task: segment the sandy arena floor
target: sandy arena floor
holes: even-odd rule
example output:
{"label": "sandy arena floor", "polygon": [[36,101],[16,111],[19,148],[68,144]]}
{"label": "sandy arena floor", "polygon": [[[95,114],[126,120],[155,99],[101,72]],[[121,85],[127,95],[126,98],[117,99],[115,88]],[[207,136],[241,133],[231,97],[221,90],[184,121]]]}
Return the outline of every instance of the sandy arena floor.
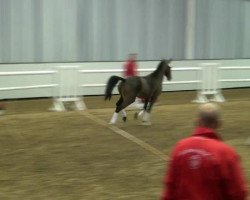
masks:
{"label": "sandy arena floor", "polygon": [[[115,128],[107,124],[114,111],[114,104],[118,97],[114,96],[111,102],[104,102],[102,97],[86,97],[85,102],[88,107],[88,111],[49,112],[48,109],[52,104],[51,100],[47,99],[36,100],[8,101],[6,114],[0,117],[0,199],[4,199],[69,200],[73,199],[96,200],[124,199],[129,200],[150,200],[159,199],[162,189],[162,179],[165,172],[166,160],[170,151],[175,142],[191,133],[193,126],[195,114],[198,104],[190,103],[195,97],[195,92],[170,92],[162,94],[158,102],[159,105],[154,107],[151,118],[152,126],[143,126],[140,121],[132,119],[135,111],[128,111],[128,121],[124,124],[121,119]],[[227,101],[221,104],[223,111],[224,126],[220,130],[223,139],[237,150],[242,158],[244,169],[249,183],[250,181],[250,146],[246,145],[246,141],[250,136],[250,117],[249,113],[250,107],[250,88],[226,90],[223,93]]]}

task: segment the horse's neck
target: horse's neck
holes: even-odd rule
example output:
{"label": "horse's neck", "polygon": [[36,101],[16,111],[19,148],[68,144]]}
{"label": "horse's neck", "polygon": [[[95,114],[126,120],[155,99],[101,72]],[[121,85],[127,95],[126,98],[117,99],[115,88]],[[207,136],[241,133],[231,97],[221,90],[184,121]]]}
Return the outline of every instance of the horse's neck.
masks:
{"label": "horse's neck", "polygon": [[156,78],[157,79],[162,82],[164,74],[162,67],[159,67],[150,75]]}

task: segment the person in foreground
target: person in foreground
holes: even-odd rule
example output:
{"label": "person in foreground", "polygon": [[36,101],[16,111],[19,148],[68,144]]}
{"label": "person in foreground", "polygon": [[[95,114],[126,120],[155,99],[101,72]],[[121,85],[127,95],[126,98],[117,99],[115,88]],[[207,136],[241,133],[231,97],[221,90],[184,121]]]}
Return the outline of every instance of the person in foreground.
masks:
{"label": "person in foreground", "polygon": [[220,109],[217,104],[208,103],[201,106],[198,112],[197,125],[194,130],[192,136],[182,140],[177,143],[172,152],[171,157],[166,175],[164,178],[164,190],[162,196],[162,200],[247,200],[247,186],[240,163],[240,159],[236,152],[229,146],[224,143],[216,132],[216,130],[221,126],[221,118]]}

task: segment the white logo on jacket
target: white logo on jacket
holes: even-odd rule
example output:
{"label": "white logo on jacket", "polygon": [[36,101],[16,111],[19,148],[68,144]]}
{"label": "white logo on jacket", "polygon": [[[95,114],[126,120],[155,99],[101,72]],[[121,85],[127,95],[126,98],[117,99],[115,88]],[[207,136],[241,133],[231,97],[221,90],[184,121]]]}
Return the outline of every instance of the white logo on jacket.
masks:
{"label": "white logo on jacket", "polygon": [[201,166],[202,160],[201,156],[199,155],[193,155],[189,157],[188,164],[190,169],[197,169]]}

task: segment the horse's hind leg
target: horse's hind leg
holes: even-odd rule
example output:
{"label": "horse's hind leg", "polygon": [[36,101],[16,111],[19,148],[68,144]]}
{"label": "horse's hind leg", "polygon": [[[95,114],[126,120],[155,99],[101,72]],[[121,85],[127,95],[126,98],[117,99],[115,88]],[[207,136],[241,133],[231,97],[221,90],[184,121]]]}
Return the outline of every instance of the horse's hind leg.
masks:
{"label": "horse's hind leg", "polygon": [[123,117],[124,118],[122,118],[125,123],[127,120],[127,114],[124,108],[123,110],[121,110]]}
{"label": "horse's hind leg", "polygon": [[132,99],[124,101],[126,100],[124,100],[121,104],[116,107],[116,111],[115,112],[119,113],[121,111],[126,108],[126,107],[132,103],[133,103],[135,98]]}
{"label": "horse's hind leg", "polygon": [[123,109],[129,105],[129,103],[127,106],[127,102],[126,104],[121,96],[120,98],[117,102],[116,105],[116,109],[110,121],[110,124],[115,124],[117,122],[119,114],[119,112],[122,112],[123,117],[123,121],[126,122],[127,118],[127,115],[125,110]]}
{"label": "horse's hind leg", "polygon": [[[121,111],[124,113],[122,114],[126,117],[125,114],[125,111],[122,111],[124,109],[129,105],[134,102],[136,96],[132,97],[129,98],[127,96],[126,99],[123,99],[122,103],[118,104],[116,108],[115,113],[114,113],[112,118],[110,122],[110,124],[115,124],[117,121],[119,112]],[[125,117],[125,121],[126,119]]]}
{"label": "horse's hind leg", "polygon": [[122,104],[123,100],[122,95],[117,102],[116,105],[117,106],[118,106]]}
{"label": "horse's hind leg", "polygon": [[121,105],[123,101],[122,95],[117,102],[116,105],[116,110],[113,115],[109,123],[110,124],[115,124],[117,122],[118,118],[119,112],[115,112],[117,111],[117,107],[121,106]]}
{"label": "horse's hind leg", "polygon": [[[127,114],[125,110],[123,110],[125,109],[121,110],[123,117],[124,118],[122,118],[125,123],[127,119]],[[117,100],[116,106],[120,106],[122,104],[123,100],[122,95],[118,101]]]}
{"label": "horse's hind leg", "polygon": [[110,124],[115,124],[117,122],[119,113],[115,112],[114,113],[109,123]]}

